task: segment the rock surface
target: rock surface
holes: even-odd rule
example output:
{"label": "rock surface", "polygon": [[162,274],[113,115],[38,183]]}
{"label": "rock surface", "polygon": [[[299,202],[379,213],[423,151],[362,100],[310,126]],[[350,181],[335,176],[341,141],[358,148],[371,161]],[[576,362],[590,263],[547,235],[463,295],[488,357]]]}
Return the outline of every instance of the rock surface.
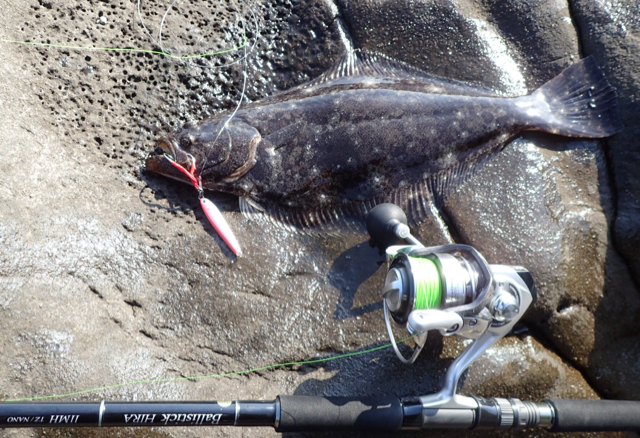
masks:
{"label": "rock surface", "polygon": [[[625,131],[603,142],[575,141],[530,133],[517,140],[446,202],[445,210],[460,238],[478,248],[490,262],[524,265],[534,273],[541,298],[526,318],[530,333],[502,340],[472,367],[462,385],[462,393],[535,399],[554,397],[640,399],[640,300],[639,211],[638,142],[638,14],[633,2],[559,1],[370,1],[232,3],[192,2],[169,9],[160,41],[158,30],[168,5],[156,1],[133,2],[40,2],[2,3],[0,38],[75,46],[163,48],[175,55],[206,53],[242,45],[242,28],[246,29],[248,47],[217,56],[181,60],[145,53],[30,46],[1,42],[0,133],[5,141],[0,168],[0,352],[0,397],[7,399],[63,393],[139,380],[216,374],[370,348],[387,342],[379,297],[382,257],[361,238],[308,237],[242,219],[234,197],[211,193],[237,234],[246,256],[236,261],[203,218],[193,190],[140,170],[145,156],[154,147],[155,125],[169,130],[238,104],[246,75],[246,99],[255,100],[317,76],[348,48],[359,47],[380,51],[431,72],[488,86],[510,96],[532,91],[581,56],[593,54],[619,92]],[[191,382],[171,381],[109,388],[70,399],[272,399],[276,394],[339,395],[393,393],[404,396],[436,391],[450,361],[462,350],[460,341],[430,339],[429,348],[412,368],[403,367],[388,349],[346,359]],[[198,429],[118,430],[124,436],[272,436],[272,430]],[[415,231],[426,244],[444,243],[434,224],[428,221]],[[41,435],[88,436],[87,430],[41,431]],[[5,436],[33,436],[31,431],[11,430]],[[93,436],[110,436],[114,432],[92,431]],[[539,431],[517,435],[539,436]]]}
{"label": "rock surface", "polygon": [[638,232],[640,220],[640,179],[636,173],[640,164],[637,137],[640,133],[640,124],[635,116],[640,108],[638,96],[640,60],[638,53],[640,46],[638,39],[640,32],[640,3],[623,1],[605,2],[579,0],[574,2],[572,9],[580,34],[584,52],[595,56],[602,65],[612,84],[618,89],[620,112],[626,129],[607,142],[610,167],[612,171],[612,180],[616,188],[617,203],[613,229],[616,247],[628,262],[637,285],[640,281],[640,233]]}

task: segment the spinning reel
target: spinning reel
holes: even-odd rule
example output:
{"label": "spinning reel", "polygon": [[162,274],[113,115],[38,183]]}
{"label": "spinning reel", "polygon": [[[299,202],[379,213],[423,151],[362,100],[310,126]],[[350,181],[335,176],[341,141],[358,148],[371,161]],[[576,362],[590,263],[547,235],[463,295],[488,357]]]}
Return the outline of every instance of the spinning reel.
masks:
{"label": "spinning reel", "polygon": [[[414,362],[424,347],[429,331],[437,331],[445,336],[453,335],[473,341],[452,364],[447,373],[443,389],[437,394],[421,397],[424,406],[478,405],[476,401],[455,394],[458,381],[465,369],[484,351],[510,332],[536,298],[536,292],[532,276],[525,268],[517,266],[491,265],[473,247],[457,244],[429,247],[425,247],[409,233],[406,216],[399,207],[392,204],[380,204],[371,210],[367,218],[367,227],[373,240],[386,246],[405,238],[412,245],[391,245],[386,248],[387,274],[382,290],[386,328],[396,354],[403,363],[410,364]],[[404,328],[412,335],[416,345],[409,357],[403,356],[396,343],[392,330],[392,324]]]}

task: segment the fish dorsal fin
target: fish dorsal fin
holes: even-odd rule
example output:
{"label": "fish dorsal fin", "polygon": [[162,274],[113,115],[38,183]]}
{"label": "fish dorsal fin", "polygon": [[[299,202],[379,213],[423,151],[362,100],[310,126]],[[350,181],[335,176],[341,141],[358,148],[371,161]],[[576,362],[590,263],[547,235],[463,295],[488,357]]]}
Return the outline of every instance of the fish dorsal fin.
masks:
{"label": "fish dorsal fin", "polygon": [[496,92],[487,88],[431,74],[410,65],[404,62],[393,59],[383,54],[361,50],[355,50],[347,53],[334,65],[318,77],[295,88],[297,89],[322,88],[342,84],[354,85],[354,78],[368,77],[372,79],[371,83],[363,85],[374,85],[377,77],[380,83],[392,88],[410,91],[417,91],[441,94],[448,94],[482,96],[497,96]]}
{"label": "fish dorsal fin", "polygon": [[392,59],[385,55],[366,51],[357,50],[346,53],[340,60],[324,73],[315,79],[303,85],[303,87],[308,88],[320,84],[334,81],[337,79],[358,76],[378,76],[391,78],[408,79],[415,79],[428,74],[403,62]]}
{"label": "fish dorsal fin", "polygon": [[315,209],[297,209],[271,205],[252,198],[239,198],[240,210],[246,218],[260,221],[266,219],[276,225],[288,230],[293,230],[307,234],[319,234],[342,235],[349,233],[366,233],[365,220],[366,214],[375,206],[381,203],[390,202],[399,206],[404,210],[411,225],[417,225],[433,214],[440,215],[438,208],[443,204],[446,197],[463,185],[490,159],[498,152],[501,142],[494,138],[490,143],[478,149],[484,152],[470,156],[466,159],[442,171],[416,183],[396,189],[385,195],[362,201],[356,201]]}

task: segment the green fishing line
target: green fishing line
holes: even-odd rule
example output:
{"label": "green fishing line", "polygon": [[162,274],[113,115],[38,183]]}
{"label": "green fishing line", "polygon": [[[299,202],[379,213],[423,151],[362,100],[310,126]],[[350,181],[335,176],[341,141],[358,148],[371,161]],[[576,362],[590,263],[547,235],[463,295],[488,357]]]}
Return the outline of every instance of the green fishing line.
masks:
{"label": "green fishing line", "polygon": [[[181,381],[190,381],[215,378],[220,378],[240,375],[244,375],[266,370],[287,367],[287,366],[306,365],[320,363],[362,355],[385,349],[391,347],[390,343],[360,351],[355,351],[333,356],[303,361],[298,361],[275,364],[239,371],[216,374],[196,376],[190,376],[171,378],[140,380],[77,391],[63,394],[10,399],[4,400],[4,402],[24,402],[69,397],[106,390],[129,386],[145,384]],[[399,342],[403,342],[414,336],[411,336]]]}
{"label": "green fishing line", "polygon": [[436,308],[440,306],[442,295],[442,289],[438,269],[436,265],[431,259],[418,257],[409,257],[412,272],[414,277],[415,291],[415,309],[419,310]]}

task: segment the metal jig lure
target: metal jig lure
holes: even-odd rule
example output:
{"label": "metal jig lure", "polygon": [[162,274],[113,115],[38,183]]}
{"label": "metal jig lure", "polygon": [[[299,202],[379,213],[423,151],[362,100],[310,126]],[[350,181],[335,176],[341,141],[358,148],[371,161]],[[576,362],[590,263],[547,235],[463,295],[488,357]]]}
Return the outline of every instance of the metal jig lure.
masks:
{"label": "metal jig lure", "polygon": [[242,252],[239,243],[230,227],[215,204],[206,198],[200,182],[195,176],[196,166],[196,158],[187,153],[191,161],[191,165],[189,170],[178,163],[168,154],[163,155],[172,165],[189,178],[195,188],[198,192],[198,197],[202,208],[208,220],[223,240],[237,257],[242,257]]}

